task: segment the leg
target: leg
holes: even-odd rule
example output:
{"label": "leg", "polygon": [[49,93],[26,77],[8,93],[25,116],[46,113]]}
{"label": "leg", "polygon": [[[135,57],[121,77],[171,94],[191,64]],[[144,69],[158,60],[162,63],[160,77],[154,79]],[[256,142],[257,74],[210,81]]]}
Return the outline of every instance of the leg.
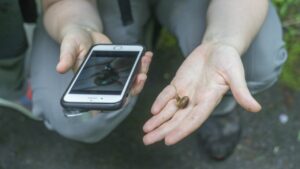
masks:
{"label": "leg", "polygon": [[1,58],[0,61],[0,76],[1,80],[0,87],[0,97],[4,99],[11,100],[15,100],[22,96],[25,92],[25,79],[24,68],[25,52],[19,56],[10,58]]}
{"label": "leg", "polygon": [[1,8],[0,21],[1,25],[0,30],[0,97],[4,99],[11,100],[15,100],[24,94],[25,85],[24,81],[25,77],[24,70],[24,62],[26,50],[28,47],[26,35],[23,26],[23,22],[21,12],[19,9],[19,3],[16,1],[1,1],[0,4]]}
{"label": "leg", "polygon": [[73,75],[71,72],[62,75],[55,72],[55,67],[58,61],[59,53],[59,45],[50,38],[43,28],[41,23],[39,23],[36,29],[33,43],[33,47],[31,65],[31,81],[33,93],[33,114],[43,120],[48,128],[57,132],[65,137],[76,140],[86,142],[97,142],[108,134],[129,114],[133,107],[136,99],[135,98],[125,107],[120,110],[106,114],[102,113],[99,114],[94,117],[91,117],[87,114],[79,117],[71,118],[66,118],[63,114],[63,109],[59,102],[62,95]]}

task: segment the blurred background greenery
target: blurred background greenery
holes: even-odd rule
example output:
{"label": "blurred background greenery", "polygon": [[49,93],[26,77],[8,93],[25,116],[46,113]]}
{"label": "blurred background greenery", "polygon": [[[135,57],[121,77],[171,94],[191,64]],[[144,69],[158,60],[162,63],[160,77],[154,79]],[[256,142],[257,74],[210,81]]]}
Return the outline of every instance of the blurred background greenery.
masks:
{"label": "blurred background greenery", "polygon": [[300,1],[298,0],[273,0],[274,4],[277,6],[278,12],[281,18],[285,35],[286,46],[288,50],[289,54],[289,57],[282,71],[280,82],[284,85],[294,90],[300,91]]}
{"label": "blurred background greenery", "polygon": [[[285,40],[289,55],[288,59],[283,68],[281,76],[279,81],[283,86],[296,91],[300,91],[300,0],[272,0],[275,5],[276,5],[278,13],[280,16],[282,22]],[[164,29],[163,29],[161,33],[161,37],[159,39],[158,48],[168,48],[170,49],[176,45],[177,45],[176,39]]]}

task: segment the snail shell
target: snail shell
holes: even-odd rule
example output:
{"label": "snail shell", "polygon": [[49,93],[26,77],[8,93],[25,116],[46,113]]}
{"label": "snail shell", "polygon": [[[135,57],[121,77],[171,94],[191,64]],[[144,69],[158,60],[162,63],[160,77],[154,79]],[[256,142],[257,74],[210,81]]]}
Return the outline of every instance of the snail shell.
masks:
{"label": "snail shell", "polygon": [[186,108],[189,102],[189,97],[187,96],[185,96],[181,98],[179,97],[176,98],[177,102],[176,100],[176,104],[179,109],[183,109]]}

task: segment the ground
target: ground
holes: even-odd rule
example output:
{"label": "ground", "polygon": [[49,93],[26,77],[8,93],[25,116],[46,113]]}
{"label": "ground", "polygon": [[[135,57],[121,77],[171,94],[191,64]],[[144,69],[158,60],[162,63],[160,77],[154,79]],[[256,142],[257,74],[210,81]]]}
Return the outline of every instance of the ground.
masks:
{"label": "ground", "polygon": [[255,114],[246,112],[239,108],[242,119],[243,129],[242,139],[235,152],[228,160],[221,162],[216,162],[209,159],[205,154],[201,146],[197,141],[197,137],[193,135],[176,145],[168,147],[161,143],[146,147],[142,143],[142,125],[150,116],[149,110],[152,102],[160,90],[169,82],[181,60],[178,49],[167,49],[158,52],[151,67],[150,77],[144,90],[140,97],[137,105],[134,110],[126,120],[121,123],[110,135],[100,142],[95,144],[85,144],[66,139],[51,131],[48,131],[41,122],[31,120],[17,112],[0,107],[0,169],[97,169],[190,169],[251,169],[255,168],[260,169],[298,169],[300,165],[300,92],[292,92],[287,88],[277,84],[268,90],[256,96],[263,106],[263,110],[259,113]]}

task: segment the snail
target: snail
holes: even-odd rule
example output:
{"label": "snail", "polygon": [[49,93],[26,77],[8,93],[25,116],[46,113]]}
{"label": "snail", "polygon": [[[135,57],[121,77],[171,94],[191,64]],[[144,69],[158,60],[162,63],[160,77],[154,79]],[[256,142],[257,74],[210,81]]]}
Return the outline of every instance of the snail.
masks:
{"label": "snail", "polygon": [[189,97],[187,96],[182,97],[182,98],[177,95],[176,98],[176,105],[179,109],[183,109],[186,108],[189,102]]}
{"label": "snail", "polygon": [[178,94],[176,86],[171,84],[175,89],[175,90],[177,94],[176,95],[176,99],[175,97],[176,101],[176,104],[177,108],[182,109],[186,108],[189,102],[189,97],[187,96],[180,97]]}

